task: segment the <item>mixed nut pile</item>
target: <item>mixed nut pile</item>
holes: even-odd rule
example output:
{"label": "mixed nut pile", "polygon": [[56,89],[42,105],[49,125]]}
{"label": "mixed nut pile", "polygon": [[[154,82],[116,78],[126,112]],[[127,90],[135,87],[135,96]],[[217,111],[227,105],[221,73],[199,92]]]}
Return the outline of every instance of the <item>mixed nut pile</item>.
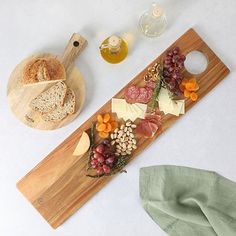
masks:
{"label": "mixed nut pile", "polygon": [[116,128],[110,136],[112,141],[111,140],[111,145],[115,145],[116,151],[115,150],[115,155],[118,156],[122,155],[123,156],[130,155],[132,151],[132,150],[137,149],[136,142],[137,144],[137,142],[133,133],[133,131],[136,127],[136,125],[130,121],[128,121],[124,124],[123,124],[118,128]]}

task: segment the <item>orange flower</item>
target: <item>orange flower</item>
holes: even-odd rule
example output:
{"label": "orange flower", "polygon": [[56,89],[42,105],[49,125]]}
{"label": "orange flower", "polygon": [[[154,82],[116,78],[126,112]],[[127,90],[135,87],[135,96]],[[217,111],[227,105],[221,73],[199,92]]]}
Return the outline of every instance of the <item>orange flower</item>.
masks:
{"label": "orange flower", "polygon": [[96,130],[97,130],[100,137],[102,138],[106,138],[108,137],[110,132],[117,128],[118,124],[117,122],[113,120],[113,119],[109,113],[107,113],[102,116],[100,113],[97,117]]}

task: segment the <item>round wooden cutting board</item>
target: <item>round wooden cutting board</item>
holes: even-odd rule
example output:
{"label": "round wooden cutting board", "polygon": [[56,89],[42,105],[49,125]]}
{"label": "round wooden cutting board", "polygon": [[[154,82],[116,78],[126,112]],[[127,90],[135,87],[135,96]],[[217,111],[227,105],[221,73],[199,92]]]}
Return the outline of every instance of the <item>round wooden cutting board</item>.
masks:
{"label": "round wooden cutting board", "polygon": [[[62,127],[66,125],[75,119],[81,111],[83,107],[85,100],[86,94],[85,83],[83,77],[78,69],[74,64],[74,62],[77,57],[85,47],[87,45],[87,41],[81,36],[77,34],[73,34],[62,56],[56,56],[46,53],[44,54],[34,55],[24,60],[20,64],[19,63],[11,74],[8,82],[7,93],[7,97],[9,105],[12,111],[17,118],[25,124],[30,127],[45,130],[51,130],[56,129]],[[58,59],[64,65],[66,72],[66,78],[65,82],[68,87],[72,88],[75,94],[76,98],[76,104],[75,113],[66,117],[62,120],[58,122],[46,122],[42,119],[40,114],[34,111],[29,107],[29,103],[37,96],[42,92],[46,90],[50,87],[54,85],[55,83],[44,84],[28,86],[24,87],[21,82],[21,78],[23,70],[25,66],[28,62],[34,58],[38,58],[53,57]]]}

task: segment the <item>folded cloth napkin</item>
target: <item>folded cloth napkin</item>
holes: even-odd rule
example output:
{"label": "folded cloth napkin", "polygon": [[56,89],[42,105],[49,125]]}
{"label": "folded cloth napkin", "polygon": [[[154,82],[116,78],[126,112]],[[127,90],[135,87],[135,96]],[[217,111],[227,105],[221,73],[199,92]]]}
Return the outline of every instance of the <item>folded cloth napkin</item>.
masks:
{"label": "folded cloth napkin", "polygon": [[143,207],[153,220],[166,232],[171,236],[236,236],[236,184],[214,172],[195,169],[185,167],[169,166],[154,166],[140,169],[140,196]]}

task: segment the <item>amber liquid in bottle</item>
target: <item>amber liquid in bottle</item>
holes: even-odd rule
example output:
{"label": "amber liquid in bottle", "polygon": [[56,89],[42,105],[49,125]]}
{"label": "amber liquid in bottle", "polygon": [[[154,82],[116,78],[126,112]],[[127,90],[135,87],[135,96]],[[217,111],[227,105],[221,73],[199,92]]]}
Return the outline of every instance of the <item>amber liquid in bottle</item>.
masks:
{"label": "amber liquid in bottle", "polygon": [[114,64],[123,61],[126,57],[128,53],[128,45],[121,37],[114,35],[105,39],[102,43],[100,47],[100,52],[103,59],[110,63]]}

